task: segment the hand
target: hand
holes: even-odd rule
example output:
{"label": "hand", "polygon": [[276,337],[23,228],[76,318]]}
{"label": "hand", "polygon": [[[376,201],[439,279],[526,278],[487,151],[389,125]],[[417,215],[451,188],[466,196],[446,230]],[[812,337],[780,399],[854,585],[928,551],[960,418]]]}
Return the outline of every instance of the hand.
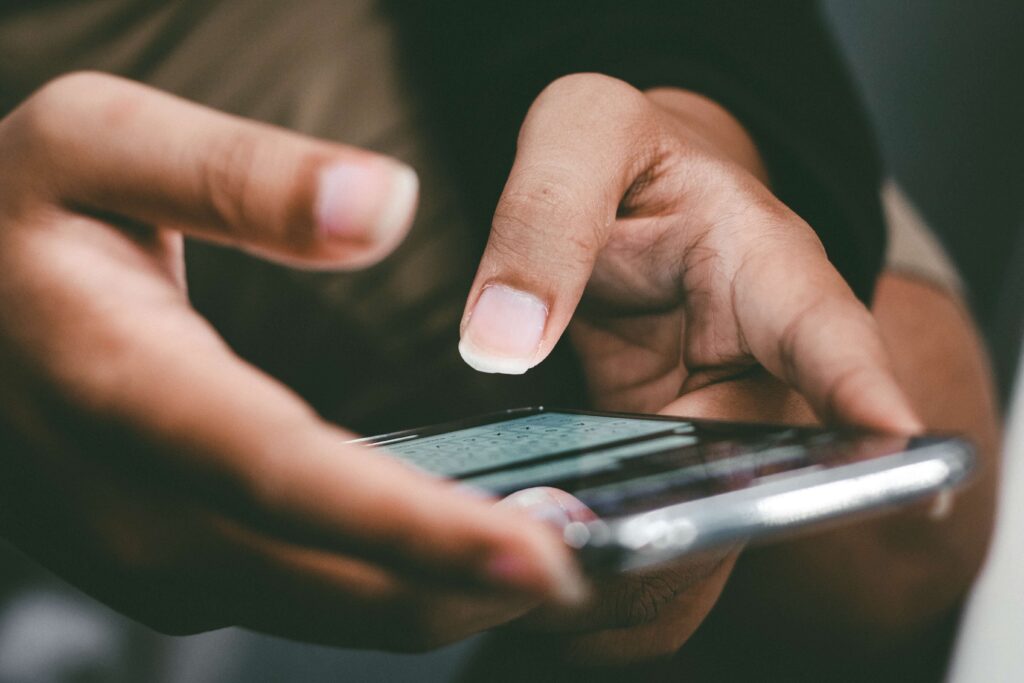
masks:
{"label": "hand", "polygon": [[[655,567],[594,580],[587,600],[578,606],[541,606],[519,619],[478,658],[471,679],[517,680],[533,677],[554,680],[576,680],[569,673],[575,666],[584,669],[587,680],[606,680],[595,667],[640,667],[648,675],[672,666],[669,661],[695,632],[718,600],[742,548],[735,546],[710,550]],[[755,422],[790,423],[814,420],[809,407],[793,391],[763,371],[737,380],[717,383],[684,396],[668,406],[662,414]],[[516,507],[561,530],[571,522],[592,520],[595,515],[569,494],[552,488],[535,488],[518,492],[503,500],[501,506]],[[532,653],[511,673],[507,671],[508,658],[498,653],[503,648]],[[620,680],[622,671],[613,668],[609,680]],[[503,672],[491,671],[491,666],[500,666]]]}
{"label": "hand", "polygon": [[[739,553],[739,546],[715,549],[679,559],[670,563],[593,580],[586,601],[574,606],[542,605],[513,624],[520,637],[542,641],[543,647],[531,642],[531,666],[546,673],[563,664],[588,666],[619,666],[671,657],[690,637],[706,616],[721,592]],[[567,492],[549,488],[535,488],[518,492],[503,500],[501,505],[521,509],[561,530],[570,522],[591,520],[595,516]]]}
{"label": "hand", "polygon": [[495,214],[492,232],[467,303],[460,347],[468,363],[484,371],[522,372],[544,359],[568,326],[596,405],[626,410],[657,411],[681,394],[762,366],[798,390],[821,418],[882,430],[915,431],[920,425],[892,376],[889,361],[871,316],[829,262],[814,231],[771,194],[756,148],[740,125],[724,110],[702,97],[679,90],[641,92],[619,81],[591,73],[557,80],[536,99],[522,127],[515,163]]}
{"label": "hand", "polygon": [[566,597],[578,588],[563,544],[543,526],[345,441],[353,435],[320,420],[297,396],[237,358],[189,305],[184,286],[181,233],[244,248],[284,262],[346,269],[374,262],[400,241],[410,223],[416,200],[416,177],[410,169],[383,157],[222,115],[113,77],[78,73],[52,82],[0,122],[0,492],[0,533],[55,572],[122,611],[164,631],[179,633],[237,624],[296,638],[346,645],[409,649],[435,645],[516,616],[547,597]]}

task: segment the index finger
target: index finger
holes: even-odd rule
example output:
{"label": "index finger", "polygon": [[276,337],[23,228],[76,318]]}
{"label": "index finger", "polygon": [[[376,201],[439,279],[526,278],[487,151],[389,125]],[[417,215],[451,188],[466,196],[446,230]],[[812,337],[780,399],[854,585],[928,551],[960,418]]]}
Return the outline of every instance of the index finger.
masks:
{"label": "index finger", "polygon": [[823,420],[870,429],[901,433],[919,433],[923,428],[893,374],[890,359],[873,317],[827,260],[820,249],[805,242],[789,243],[753,252],[735,273],[732,302],[740,331],[754,357],[771,372],[801,392]]}
{"label": "index finger", "polygon": [[174,228],[194,236],[247,248],[279,260],[316,266],[361,266],[384,257],[401,240],[411,223],[417,197],[418,180],[414,170],[388,157],[315,139],[267,125],[224,114],[132,82],[104,74],[75,73],[51,81],[1,122],[0,150],[20,163],[8,165],[15,173],[0,172],[0,185],[6,189],[6,200],[28,198],[54,205],[154,226]]}
{"label": "index finger", "polygon": [[461,492],[454,484],[421,474],[380,452],[347,443],[350,435],[320,420],[297,396],[222,349],[192,343],[172,348],[144,339],[133,339],[137,362],[123,369],[134,381],[105,388],[102,400],[106,412],[154,444],[156,469],[182,472],[181,484],[209,503],[255,528],[291,542],[362,559],[408,575],[441,578],[453,584],[499,587],[562,600],[571,600],[578,580],[568,551],[554,534],[521,515],[492,508],[489,502]]}

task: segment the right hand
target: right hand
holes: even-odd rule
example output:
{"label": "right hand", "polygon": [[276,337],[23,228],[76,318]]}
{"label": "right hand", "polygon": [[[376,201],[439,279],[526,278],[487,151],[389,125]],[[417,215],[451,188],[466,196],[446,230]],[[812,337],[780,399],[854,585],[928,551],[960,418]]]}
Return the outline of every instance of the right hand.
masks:
{"label": "right hand", "polygon": [[78,73],[50,82],[0,123],[0,534],[61,576],[114,607],[160,630],[182,634],[232,624],[311,641],[351,646],[420,649],[455,639],[519,615],[546,598],[568,597],[579,589],[567,549],[543,525],[345,441],[353,435],[322,421],[295,394],[234,356],[208,323],[189,307],[183,276],[182,234],[225,243],[281,261],[319,267],[348,268],[369,264],[385,256],[404,236],[415,208],[416,182],[413,171],[385,157],[226,116],[111,76]]}

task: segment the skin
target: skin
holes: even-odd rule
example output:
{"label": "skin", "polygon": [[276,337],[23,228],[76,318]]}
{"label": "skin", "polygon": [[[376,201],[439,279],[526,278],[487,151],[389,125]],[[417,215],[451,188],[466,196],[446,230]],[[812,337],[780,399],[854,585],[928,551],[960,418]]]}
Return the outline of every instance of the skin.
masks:
{"label": "skin", "polygon": [[[757,569],[744,572],[736,620],[768,595],[786,602],[784,613],[804,614],[804,622],[793,620],[791,638],[800,643],[801,624],[818,626],[822,591],[836,609],[826,621],[858,653],[919,631],[957,604],[982,560],[992,523],[996,412],[984,357],[969,320],[952,300],[892,278],[882,281],[875,317],[856,300],[826,260],[811,229],[772,196],[754,143],[728,112],[698,95],[670,88],[643,93],[600,75],[577,75],[554,83],[536,100],[521,130],[518,152],[467,307],[471,315],[474,294],[495,283],[533,293],[545,302],[550,313],[537,356],[542,358],[566,327],[583,365],[595,406],[610,409],[781,423],[827,422],[905,434],[928,428],[965,432],[979,443],[984,474],[940,524],[919,510],[754,555]],[[729,549],[641,575],[625,576],[597,585],[588,603],[570,610],[544,607],[517,623],[530,646],[517,650],[548,653],[527,660],[531,671],[560,662],[623,666],[670,658],[688,641],[721,595],[740,549]],[[760,631],[776,629],[771,608]],[[960,401],[939,400],[961,391]],[[821,580],[806,582],[809,571]]]}
{"label": "skin", "polygon": [[[384,158],[228,117],[111,77],[80,73],[51,83],[0,123],[0,158],[19,160],[0,169],[0,364],[5,380],[0,395],[3,508],[0,532],[45,565],[116,608],[167,632],[183,633],[234,623],[305,640],[353,646],[422,650],[530,613],[522,626],[572,634],[563,653],[605,652],[607,664],[664,657],[678,649],[714,605],[735,560],[736,549],[688,561],[662,575],[595,586],[588,601],[569,610],[554,604],[580,602],[579,581],[563,547],[547,528],[508,506],[497,507],[345,442],[351,434],[321,421],[298,397],[235,357],[188,305],[182,274],[181,234],[236,246],[276,260],[309,267],[354,268],[380,260],[401,238],[412,216],[383,230],[378,210],[396,202],[383,181],[352,195],[325,231],[323,177],[337,162],[381,170]],[[595,406],[692,414],[726,386],[733,392],[715,414],[729,418],[733,406],[759,405],[761,365],[800,393],[819,417],[882,430],[912,433],[922,426],[900,387],[875,321],[829,264],[812,229],[772,197],[753,143],[729,113],[704,98],[678,90],[642,92],[604,75],[582,74],[557,80],[539,96],[523,124],[517,154],[467,306],[465,331],[486,286],[510,287],[540,299],[548,314],[530,362],[540,362],[567,329],[583,365]],[[652,604],[647,586],[664,593]]]}
{"label": "skin", "polygon": [[921,426],[892,374],[890,361],[873,319],[829,262],[814,231],[771,194],[755,146],[737,121],[709,99],[669,88],[644,93],[618,80],[595,74],[579,74],[556,80],[534,101],[521,129],[515,162],[496,210],[490,237],[467,302],[462,339],[471,327],[474,306],[488,287],[504,286],[537,297],[549,313],[532,362],[540,362],[567,329],[584,367],[594,404],[652,412],[659,411],[680,395],[761,365],[804,395],[820,417],[884,431],[914,432]]}
{"label": "skin", "polygon": [[228,244],[291,263],[343,269],[378,261],[401,239],[412,215],[386,225],[374,220],[376,206],[389,206],[389,196],[359,195],[366,205],[343,203],[331,218],[344,234],[327,234],[317,213],[318,172],[340,162],[379,170],[391,162],[366,152],[314,140],[213,112],[120,79],[89,73],[66,76],[46,86],[0,123],[0,157],[9,161],[0,170],[0,443],[0,532],[39,562],[119,610],[165,632],[184,633],[237,624],[294,638],[343,645],[415,650],[433,647],[508,619],[541,600],[570,600],[579,583],[567,551],[550,530],[528,518],[346,442],[355,435],[323,422],[299,397],[234,356],[209,325],[189,307],[182,274],[182,233]]}
{"label": "skin", "polygon": [[[975,442],[981,468],[976,479],[956,497],[948,514],[935,519],[931,504],[795,540],[744,550],[737,563],[735,551],[707,577],[693,576],[700,560],[683,562],[666,572],[620,578],[595,594],[594,603],[619,611],[617,629],[597,621],[556,622],[557,609],[529,615],[491,639],[464,675],[464,680],[621,680],[625,674],[648,680],[891,680],[933,679],[947,648],[946,633],[935,628],[955,614],[984,557],[992,527],[998,470],[999,433],[994,393],[984,348],[963,303],[950,294],[910,277],[888,272],[880,280],[872,311],[887,347],[891,349],[898,380],[930,430],[964,433]],[[669,410],[688,415],[752,421],[803,423],[815,420],[807,402],[783,384],[763,374],[713,385],[677,399]]]}
{"label": "skin", "polygon": [[[919,280],[894,273],[881,278],[873,310],[888,348],[892,349],[897,377],[930,430],[965,433],[976,444],[980,470],[970,485],[956,496],[948,513],[936,519],[932,506],[922,505],[902,513],[788,543],[746,553],[709,625],[708,638],[683,651],[682,670],[703,672],[696,680],[744,679],[752,671],[775,671],[780,678],[812,675],[818,679],[891,680],[933,680],[939,677],[949,646],[946,626],[959,608],[984,559],[993,526],[995,490],[998,483],[1000,434],[995,396],[984,347],[962,300]],[[735,648],[751,647],[752,658],[723,658],[715,644],[725,632]],[[809,575],[818,577],[812,583],[801,578]],[[870,662],[885,662],[873,669]],[[769,628],[773,638],[763,638]]]}

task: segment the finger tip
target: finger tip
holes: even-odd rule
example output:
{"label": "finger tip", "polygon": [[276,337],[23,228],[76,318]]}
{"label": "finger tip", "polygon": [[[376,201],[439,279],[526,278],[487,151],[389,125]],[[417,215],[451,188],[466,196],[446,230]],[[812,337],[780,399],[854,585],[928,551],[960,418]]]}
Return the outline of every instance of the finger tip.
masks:
{"label": "finger tip", "polygon": [[925,426],[913,412],[905,411],[881,411],[877,413],[841,420],[846,423],[875,431],[904,436],[916,436],[925,432]]}
{"label": "finger tip", "polygon": [[911,436],[917,436],[923,434],[926,430],[926,426],[922,420],[914,413],[909,413],[902,421],[900,427],[901,433]]}
{"label": "finger tip", "polygon": [[925,425],[902,392],[898,387],[894,386],[892,395],[889,401],[878,406],[877,415],[877,428],[883,431],[909,436],[919,435],[925,431]]}
{"label": "finger tip", "polygon": [[458,347],[460,355],[468,365],[479,372],[493,374],[522,375],[535,364],[529,359],[506,356],[498,356],[484,351],[467,338],[463,338],[460,342]]}
{"label": "finger tip", "polygon": [[836,422],[853,427],[894,434],[909,435],[922,433],[925,427],[899,383],[889,370],[877,365],[858,368],[856,372],[847,372],[829,391],[819,414]]}
{"label": "finger tip", "polygon": [[558,604],[567,607],[575,607],[585,603],[591,596],[591,585],[579,571],[576,571],[567,576],[556,585],[556,589],[552,595],[553,600]]}
{"label": "finger tip", "polygon": [[353,266],[368,265],[381,260],[401,242],[412,225],[419,199],[419,177],[413,168],[397,160],[381,157],[364,158],[344,158],[328,164],[320,169],[313,213],[320,239],[315,241],[316,247],[328,260],[341,259]]}
{"label": "finger tip", "polygon": [[596,515],[583,503],[570,494],[550,487],[535,487],[518,491],[509,495],[498,503],[499,507],[507,508],[526,513],[531,517],[548,525],[560,533],[569,525],[575,522],[588,522],[598,519]]}
{"label": "finger tip", "polygon": [[465,318],[461,331],[459,350],[466,363],[480,372],[506,374],[523,374],[540,361],[548,317],[548,305],[532,293],[498,283],[490,283],[483,287]]}
{"label": "finger tip", "polygon": [[419,176],[413,168],[403,163],[388,162],[392,164],[390,201],[382,208],[376,222],[376,233],[380,242],[390,245],[400,242],[411,227],[419,200]]}
{"label": "finger tip", "polygon": [[485,566],[486,578],[493,584],[567,606],[579,604],[588,597],[588,585],[574,552],[563,540],[560,527],[525,517],[518,501],[505,499],[494,507],[508,511],[511,516],[504,522],[506,533],[502,542],[494,548]]}
{"label": "finger tip", "polygon": [[567,548],[558,548],[536,545],[532,551],[502,551],[490,559],[485,566],[485,575],[489,582],[502,588],[535,595],[565,605],[575,605],[585,600],[588,593],[586,581]]}

